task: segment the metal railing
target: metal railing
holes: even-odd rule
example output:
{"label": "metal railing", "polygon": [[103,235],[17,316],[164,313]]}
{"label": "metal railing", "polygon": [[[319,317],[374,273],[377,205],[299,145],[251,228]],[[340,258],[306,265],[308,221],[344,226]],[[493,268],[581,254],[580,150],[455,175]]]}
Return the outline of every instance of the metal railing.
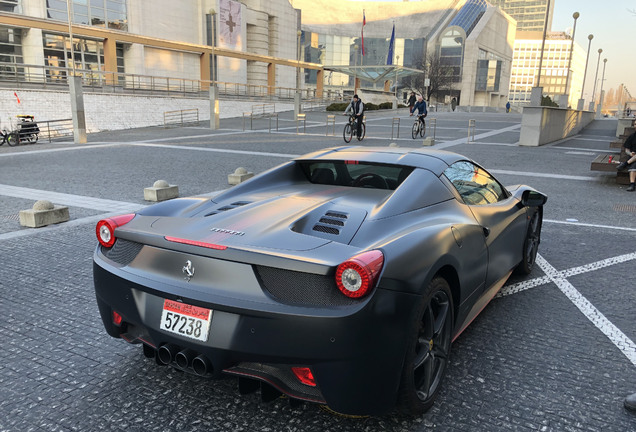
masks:
{"label": "metal railing", "polygon": [[[300,91],[295,88],[269,86],[265,85],[207,81],[192,79],[109,72],[85,69],[75,69],[75,74],[82,77],[82,85],[85,92],[116,94],[125,94],[162,95],[209,98],[209,86],[216,84],[220,96],[241,99],[274,100],[286,100],[293,101],[295,94]],[[55,89],[68,88],[68,78],[74,73],[69,68],[4,62],[0,62],[0,87],[19,88],[47,88]],[[327,89],[323,98],[315,98],[316,89],[307,88],[300,90],[308,109],[325,106],[332,102],[342,100],[344,90]]]}
{"label": "metal railing", "polygon": [[184,126],[187,124],[199,124],[199,109],[184,109],[186,110],[167,111],[163,113],[164,121],[164,127],[177,126]]}

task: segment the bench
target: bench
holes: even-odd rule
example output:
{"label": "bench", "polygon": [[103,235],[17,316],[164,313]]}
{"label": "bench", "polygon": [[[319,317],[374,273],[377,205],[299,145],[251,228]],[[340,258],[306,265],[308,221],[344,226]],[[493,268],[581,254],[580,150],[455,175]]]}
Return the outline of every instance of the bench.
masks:
{"label": "bench", "polygon": [[[250,112],[243,112],[243,130],[245,130],[245,123],[248,118],[250,122],[250,131],[253,127],[253,119],[264,118],[278,118],[278,115],[275,111],[275,104],[273,103],[266,104],[252,105]],[[278,130],[278,126],[277,126],[276,130]]]}
{"label": "bench", "polygon": [[[616,182],[618,184],[629,184],[629,176],[627,171],[617,171],[617,167],[619,163],[628,159],[627,155],[621,151],[620,153],[614,154],[603,154],[599,155],[592,161],[590,170],[594,171],[609,172],[613,172],[617,173]],[[622,148],[622,141],[620,146]]]}

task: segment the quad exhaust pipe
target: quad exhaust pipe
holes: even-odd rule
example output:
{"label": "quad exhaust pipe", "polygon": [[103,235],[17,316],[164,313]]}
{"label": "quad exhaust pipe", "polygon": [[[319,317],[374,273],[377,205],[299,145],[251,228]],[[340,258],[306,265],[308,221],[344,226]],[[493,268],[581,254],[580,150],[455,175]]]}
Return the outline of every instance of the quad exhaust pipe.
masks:
{"label": "quad exhaust pipe", "polygon": [[[182,349],[173,344],[163,344],[157,351],[156,357],[157,363],[164,365],[168,365],[175,362],[178,367],[182,369],[187,369],[191,367],[195,374],[202,376],[206,376],[213,373],[214,369],[212,363],[207,357],[202,354],[198,354],[196,351],[189,349]],[[144,353],[147,357],[145,346],[144,344]]]}

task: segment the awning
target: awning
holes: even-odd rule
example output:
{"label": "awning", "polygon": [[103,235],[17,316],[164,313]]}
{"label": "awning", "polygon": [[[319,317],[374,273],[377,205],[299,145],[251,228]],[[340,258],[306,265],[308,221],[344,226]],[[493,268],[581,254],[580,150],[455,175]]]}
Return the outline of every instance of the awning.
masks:
{"label": "awning", "polygon": [[356,77],[362,80],[370,81],[374,83],[382,82],[396,79],[396,74],[398,80],[405,77],[418,74],[422,74],[425,72],[418,69],[410,68],[398,65],[382,65],[374,66],[370,65],[366,66],[334,65],[326,65],[323,70],[337,72]]}

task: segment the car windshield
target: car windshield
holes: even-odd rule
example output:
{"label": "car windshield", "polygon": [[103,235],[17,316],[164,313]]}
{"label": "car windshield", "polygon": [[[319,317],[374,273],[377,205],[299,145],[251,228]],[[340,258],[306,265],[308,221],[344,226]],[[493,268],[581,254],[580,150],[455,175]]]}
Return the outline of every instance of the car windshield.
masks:
{"label": "car windshield", "polygon": [[309,181],[316,184],[335,185],[340,186],[374,188],[381,189],[395,190],[413,170],[413,168],[400,165],[383,164],[354,161],[346,161],[342,160],[328,161],[320,160],[322,161],[302,161],[300,164]]}

